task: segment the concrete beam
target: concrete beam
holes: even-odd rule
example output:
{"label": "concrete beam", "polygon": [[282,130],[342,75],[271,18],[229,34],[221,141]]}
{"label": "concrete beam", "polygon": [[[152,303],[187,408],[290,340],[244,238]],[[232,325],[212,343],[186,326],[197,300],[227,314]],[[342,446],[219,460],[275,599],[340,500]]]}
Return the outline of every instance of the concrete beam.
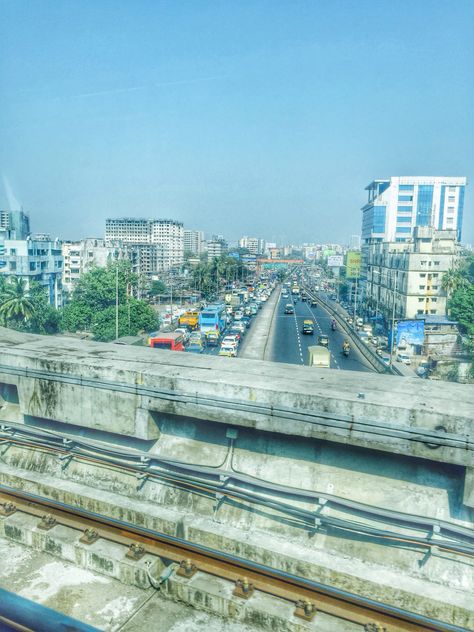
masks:
{"label": "concrete beam", "polygon": [[5,401],[0,418],[14,419],[13,409],[17,408],[17,417],[27,422],[29,418],[46,419],[143,439],[157,439],[159,432],[156,423],[172,415],[252,428],[259,431],[308,437],[464,466],[472,466],[474,445],[470,438],[474,405],[474,390],[462,385],[447,383],[440,384],[408,378],[303,367],[253,360],[220,358],[90,342],[67,337],[32,336],[0,328],[0,383],[16,386],[18,403]]}

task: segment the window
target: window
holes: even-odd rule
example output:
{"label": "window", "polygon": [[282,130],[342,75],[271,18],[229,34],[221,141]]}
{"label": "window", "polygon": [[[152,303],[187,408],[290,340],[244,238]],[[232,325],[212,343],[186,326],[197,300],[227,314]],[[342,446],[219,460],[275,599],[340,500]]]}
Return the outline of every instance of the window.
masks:
{"label": "window", "polygon": [[411,216],[397,216],[397,223],[411,223]]}
{"label": "window", "polygon": [[16,262],[10,262],[9,267],[10,271],[12,271],[16,270]]}
{"label": "window", "polygon": [[418,190],[416,224],[420,226],[425,226],[430,225],[431,221],[433,204],[433,193],[434,185],[419,185]]}
{"label": "window", "polygon": [[411,227],[407,227],[403,226],[404,227],[397,227],[396,230],[397,233],[410,233],[411,231]]}
{"label": "window", "polygon": [[436,309],[431,309],[430,312],[432,314],[436,314]]}
{"label": "window", "polygon": [[437,285],[433,285],[432,288],[434,290],[438,290],[439,288],[439,286]]}
{"label": "window", "polygon": [[418,301],[419,303],[424,302],[425,299],[422,297],[417,299],[419,300]]}
{"label": "window", "polygon": [[417,309],[417,314],[423,314],[424,312],[424,310],[423,309],[419,309],[418,311]]}
{"label": "window", "polygon": [[399,202],[403,202],[412,201],[413,200],[413,196],[407,195],[400,195],[398,196],[398,200]]}
{"label": "window", "polygon": [[420,285],[419,288],[420,290],[424,290],[425,289],[425,285]]}
{"label": "window", "polygon": [[29,270],[31,271],[35,271],[36,269],[36,263],[34,262],[30,262],[29,266]]}
{"label": "window", "polygon": [[16,255],[16,248],[11,248],[10,251],[10,255]]}
{"label": "window", "polygon": [[455,196],[448,196],[448,203],[454,203],[455,201]]}
{"label": "window", "polygon": [[426,277],[426,273],[420,273],[420,277]]}
{"label": "window", "polygon": [[438,260],[434,261],[434,263],[435,267],[437,265],[439,266],[440,265],[440,261]]}
{"label": "window", "polygon": [[436,297],[432,297],[431,300],[433,302],[437,302],[437,298]]}
{"label": "window", "polygon": [[420,263],[421,267],[422,266],[426,265],[427,261],[425,260],[421,260]]}
{"label": "window", "polygon": [[433,273],[432,276],[433,278],[437,278],[439,276],[438,273]]}
{"label": "window", "polygon": [[410,206],[406,206],[402,205],[397,207],[398,212],[410,212],[412,211],[412,207]]}
{"label": "window", "polygon": [[399,190],[402,191],[413,191],[414,189],[414,185],[401,184],[400,186],[399,184]]}
{"label": "window", "polygon": [[449,185],[448,190],[450,193],[452,192],[455,192],[456,191],[456,187],[454,186],[450,186]]}

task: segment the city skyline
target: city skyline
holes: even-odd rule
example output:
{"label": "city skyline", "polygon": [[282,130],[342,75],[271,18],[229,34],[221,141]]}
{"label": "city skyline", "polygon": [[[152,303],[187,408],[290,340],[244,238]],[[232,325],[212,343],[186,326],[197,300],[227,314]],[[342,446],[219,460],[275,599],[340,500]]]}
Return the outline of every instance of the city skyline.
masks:
{"label": "city skyline", "polygon": [[[0,128],[2,132],[0,206],[10,208],[13,203],[28,210],[41,229],[68,239],[99,235],[106,216],[169,217],[210,233],[225,233],[234,240],[248,232],[287,242],[303,242],[309,233],[321,241],[344,241],[360,231],[360,209],[365,200],[364,188],[369,181],[394,175],[467,176],[469,184],[474,174],[471,66],[474,54],[470,32],[474,17],[473,3],[458,1],[448,5],[452,21],[448,48],[437,43],[445,40],[445,5],[432,2],[402,3],[395,4],[364,2],[273,4],[264,2],[232,7],[203,2],[196,6],[151,5],[146,2],[116,4],[84,2],[80,7],[18,2],[5,3],[1,31],[4,52],[0,64],[0,87],[6,96],[0,109]],[[474,243],[472,195],[467,185],[463,241]]]}

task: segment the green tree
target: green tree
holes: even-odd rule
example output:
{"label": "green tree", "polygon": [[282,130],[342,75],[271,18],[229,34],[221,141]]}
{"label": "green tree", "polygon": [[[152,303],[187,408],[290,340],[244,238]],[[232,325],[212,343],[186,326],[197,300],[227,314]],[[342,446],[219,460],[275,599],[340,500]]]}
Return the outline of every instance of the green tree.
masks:
{"label": "green tree", "polygon": [[466,334],[466,345],[469,352],[474,354],[474,284],[467,282],[468,283],[455,290],[448,304],[450,312],[452,318],[460,323],[462,333]]}
{"label": "green tree", "polygon": [[159,322],[154,311],[146,302],[136,299],[131,296],[133,288],[138,286],[139,280],[136,275],[132,273],[130,263],[125,261],[120,261],[109,265],[107,268],[95,268],[81,277],[73,293],[71,302],[62,310],[61,323],[62,329],[66,331],[88,331],[93,333],[95,340],[108,341],[115,339],[116,331],[116,297],[118,294],[119,310],[119,337],[125,335],[135,335],[141,331],[155,330]]}
{"label": "green tree", "polygon": [[[132,298],[130,298],[127,304],[119,306],[119,326],[118,331],[119,337],[129,335],[136,335],[140,332],[145,331],[155,331],[158,327],[158,319],[157,315],[149,305],[142,301]],[[116,314],[115,307],[109,307],[100,311],[94,315],[92,325],[92,332],[96,340],[107,341],[115,340],[116,328]]]}
{"label": "green tree", "polygon": [[34,306],[26,286],[26,282],[19,277],[12,276],[8,278],[8,281],[4,284],[1,297],[0,310],[0,318],[5,325],[10,324],[17,328],[29,320],[34,316]]}
{"label": "green tree", "polygon": [[33,308],[33,314],[29,320],[25,322],[24,329],[32,333],[47,334],[53,334],[59,332],[60,320],[60,312],[56,308],[49,304],[46,289],[36,282],[33,282],[30,287],[29,295]]}
{"label": "green tree", "polygon": [[161,281],[157,280],[153,280],[155,281],[152,281],[151,286],[149,292],[150,296],[155,296],[163,294],[167,291],[166,285]]}

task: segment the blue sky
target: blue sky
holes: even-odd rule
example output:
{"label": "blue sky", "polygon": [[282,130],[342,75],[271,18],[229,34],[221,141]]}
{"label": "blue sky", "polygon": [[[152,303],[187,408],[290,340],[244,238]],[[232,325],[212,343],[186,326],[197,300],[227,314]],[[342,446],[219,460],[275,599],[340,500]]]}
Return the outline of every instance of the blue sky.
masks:
{"label": "blue sky", "polygon": [[3,183],[0,204],[8,207],[14,198],[30,213],[34,230],[69,238],[103,235],[105,217],[122,215],[177,218],[190,227],[237,238],[244,233],[284,241],[346,241],[360,231],[361,207],[366,201],[364,188],[372,179],[397,175],[466,175],[471,183],[466,192],[464,240],[474,243],[474,114],[473,110],[474,4],[473,0],[373,0],[255,1],[59,0],[0,0],[0,94],[0,169]]}

